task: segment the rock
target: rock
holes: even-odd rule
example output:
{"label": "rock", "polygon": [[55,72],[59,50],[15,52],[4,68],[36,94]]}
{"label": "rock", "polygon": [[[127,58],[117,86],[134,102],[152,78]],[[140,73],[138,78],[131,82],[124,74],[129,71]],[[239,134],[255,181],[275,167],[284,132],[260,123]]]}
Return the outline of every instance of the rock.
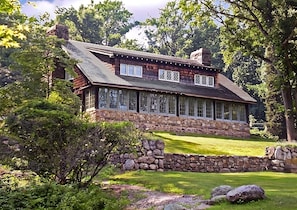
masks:
{"label": "rock", "polygon": [[217,187],[216,187],[212,189],[211,196],[211,198],[222,195],[225,195],[234,188],[230,187],[232,186],[226,185],[222,185]]}
{"label": "rock", "polygon": [[165,204],[164,210],[186,210],[186,208],[178,204],[167,204],[166,206]]}
{"label": "rock", "polygon": [[151,149],[150,148],[148,140],[143,140],[142,143],[143,148],[147,150]]}
{"label": "rock", "polygon": [[212,205],[217,204],[222,202],[227,201],[226,195],[217,195],[219,196],[215,196],[211,198],[209,203]]}
{"label": "rock", "polygon": [[265,157],[266,155],[269,159],[273,159],[275,151],[275,147],[271,146],[272,147],[266,147],[265,152]]}
{"label": "rock", "polygon": [[228,192],[226,196],[227,200],[232,203],[245,203],[250,201],[254,201],[258,200],[263,199],[265,198],[265,194],[264,190],[260,187],[256,185],[243,185]]}
{"label": "rock", "polygon": [[133,170],[135,165],[135,164],[134,160],[130,159],[127,159],[124,164],[124,166],[123,164],[124,170]]}
{"label": "rock", "polygon": [[156,148],[162,150],[165,148],[165,143],[163,141],[159,140],[157,140],[156,143]]}
{"label": "rock", "polygon": [[275,159],[282,160],[284,160],[284,155],[282,149],[282,147],[281,146],[277,146],[275,150],[275,154],[273,155],[275,155]]}

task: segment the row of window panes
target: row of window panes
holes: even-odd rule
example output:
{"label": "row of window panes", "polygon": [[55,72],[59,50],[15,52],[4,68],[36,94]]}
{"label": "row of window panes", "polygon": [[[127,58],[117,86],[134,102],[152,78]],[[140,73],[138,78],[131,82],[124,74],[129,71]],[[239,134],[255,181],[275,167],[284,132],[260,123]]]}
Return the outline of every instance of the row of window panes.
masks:
{"label": "row of window panes", "polygon": [[156,94],[155,93],[141,92],[140,95],[140,112],[155,113],[165,114],[169,114],[176,115],[176,96],[172,95]]}
{"label": "row of window panes", "polygon": [[194,84],[197,85],[203,86],[214,87],[214,77],[212,76],[207,76],[203,75],[195,74],[194,79]]}
{"label": "row of window panes", "polygon": [[142,66],[135,65],[121,64],[120,65],[120,75],[123,75],[137,77],[142,77]]}
{"label": "row of window panes", "polygon": [[[99,109],[105,108],[110,109],[114,109],[126,111],[137,111],[137,95],[136,91],[111,88],[99,88],[98,97],[99,104],[98,102]],[[177,103],[175,95],[151,93],[147,92],[140,92],[139,97],[139,110],[140,112],[165,114],[176,115],[176,109]],[[214,109],[212,100],[181,96],[179,99],[179,113],[181,116],[185,116],[214,119],[213,118]],[[216,102],[215,115],[216,119],[238,121],[246,121],[246,111],[244,105],[221,102]],[[91,89],[86,91],[85,98],[85,104],[86,110],[95,106],[95,91]]]}
{"label": "row of window panes", "polygon": [[99,88],[98,98],[99,100],[99,104],[98,102],[99,109],[101,108],[116,109],[126,111],[136,111],[137,109],[137,95],[136,91],[123,90],[119,89],[101,88]]}
{"label": "row of window panes", "polygon": [[217,102],[216,105],[216,119],[226,120],[239,121],[245,121],[246,117],[246,113],[245,106],[243,105],[229,103]]}
{"label": "row of window panes", "polygon": [[173,71],[169,70],[159,69],[159,80],[162,80],[174,82],[179,82],[180,80],[180,76],[178,71]]}
{"label": "row of window panes", "polygon": [[213,118],[213,104],[211,100],[199,99],[191,97],[180,97],[179,107],[180,115],[183,116],[188,116],[206,118]]}

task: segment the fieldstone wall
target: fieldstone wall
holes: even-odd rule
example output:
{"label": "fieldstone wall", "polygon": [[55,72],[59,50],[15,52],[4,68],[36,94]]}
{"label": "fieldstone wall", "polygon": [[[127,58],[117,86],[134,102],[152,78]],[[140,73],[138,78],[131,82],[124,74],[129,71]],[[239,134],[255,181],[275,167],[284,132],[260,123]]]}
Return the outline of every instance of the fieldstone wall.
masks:
{"label": "fieldstone wall", "polygon": [[164,142],[159,140],[156,141],[152,140],[143,140],[142,145],[138,147],[135,153],[127,154],[117,154],[113,155],[111,159],[111,163],[115,164],[119,164],[123,170],[139,170],[137,169],[161,171],[165,170],[180,171],[197,172],[237,172],[260,171],[268,170],[270,167],[270,159],[267,157],[260,157],[238,156],[216,156],[194,155],[174,154],[170,154],[164,153]]}
{"label": "fieldstone wall", "polygon": [[268,158],[264,157],[235,156],[216,156],[194,155],[172,154],[165,154],[164,168],[167,170],[179,171],[202,172],[221,172],[219,173],[228,172],[248,172],[263,171],[269,169],[270,162]]}
{"label": "fieldstone wall", "polygon": [[297,173],[297,147],[289,146],[278,146],[274,147],[267,147],[266,150],[266,156],[270,159],[271,163],[271,167],[269,168],[273,171],[282,172],[290,172]]}
{"label": "fieldstone wall", "polygon": [[139,129],[144,130],[150,130],[154,131],[159,130],[171,132],[184,133],[182,132],[193,133],[206,134],[228,136],[248,138],[250,135],[250,129],[248,123],[240,122],[228,122],[216,120],[209,120],[193,118],[186,117],[170,116],[150,114],[133,112],[128,112],[112,110],[100,110],[96,109],[88,111],[90,114],[93,120],[100,121],[127,121],[134,122]]}

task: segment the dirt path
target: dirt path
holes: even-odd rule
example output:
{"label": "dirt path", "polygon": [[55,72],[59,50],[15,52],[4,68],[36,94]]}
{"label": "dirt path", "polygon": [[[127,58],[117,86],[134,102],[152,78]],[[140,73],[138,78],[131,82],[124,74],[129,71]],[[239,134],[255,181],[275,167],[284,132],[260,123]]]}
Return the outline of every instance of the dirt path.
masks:
{"label": "dirt path", "polygon": [[163,210],[166,204],[177,204],[183,207],[183,209],[190,210],[203,210],[209,207],[200,196],[192,195],[184,195],[165,193],[154,191],[149,190],[143,187],[131,185],[105,185],[104,188],[107,188],[120,195],[122,193],[128,194],[128,198],[132,201],[132,204],[125,209],[128,210],[144,210],[146,209]]}

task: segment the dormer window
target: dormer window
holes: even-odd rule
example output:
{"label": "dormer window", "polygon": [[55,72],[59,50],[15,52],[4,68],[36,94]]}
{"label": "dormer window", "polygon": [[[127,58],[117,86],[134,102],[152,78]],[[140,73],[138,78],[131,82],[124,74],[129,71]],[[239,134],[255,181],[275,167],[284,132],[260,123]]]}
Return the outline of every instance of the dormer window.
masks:
{"label": "dormer window", "polygon": [[142,66],[135,65],[121,64],[120,65],[120,75],[130,76],[135,77],[142,77],[142,70],[143,72]]}
{"label": "dormer window", "polygon": [[173,71],[169,70],[159,69],[159,80],[169,81],[174,82],[179,82],[180,78],[180,75],[178,71]]}
{"label": "dormer window", "polygon": [[195,74],[194,79],[194,84],[197,85],[210,87],[214,87],[214,78],[213,76],[209,76],[197,74]]}

